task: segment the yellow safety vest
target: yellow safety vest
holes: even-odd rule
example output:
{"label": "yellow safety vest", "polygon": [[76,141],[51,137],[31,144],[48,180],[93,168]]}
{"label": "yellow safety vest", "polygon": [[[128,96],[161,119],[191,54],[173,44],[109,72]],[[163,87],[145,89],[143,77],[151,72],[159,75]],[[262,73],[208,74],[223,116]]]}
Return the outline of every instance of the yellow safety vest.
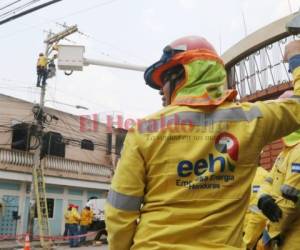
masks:
{"label": "yellow safety vest", "polygon": [[37,67],[46,67],[48,62],[47,59],[47,57],[43,56],[39,56],[37,64]]}

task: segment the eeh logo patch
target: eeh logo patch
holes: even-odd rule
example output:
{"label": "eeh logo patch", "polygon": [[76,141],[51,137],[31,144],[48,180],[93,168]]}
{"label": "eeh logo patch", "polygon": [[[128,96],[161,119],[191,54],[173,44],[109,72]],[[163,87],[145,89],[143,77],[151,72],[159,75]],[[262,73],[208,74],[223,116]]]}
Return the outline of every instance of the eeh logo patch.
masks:
{"label": "eeh logo patch", "polygon": [[227,154],[228,155],[230,159],[229,159],[226,156],[227,159],[228,167],[230,171],[234,171],[235,167],[230,161],[231,158],[231,161],[232,160],[236,162],[238,160],[239,148],[239,143],[237,139],[233,134],[226,132],[222,132],[216,137],[215,142],[215,147],[217,151],[223,154]]}
{"label": "eeh logo patch", "polygon": [[233,135],[227,132],[223,132],[217,136],[215,140],[215,147],[217,151],[224,154],[225,153],[227,153],[232,160],[237,161],[238,159],[239,147],[239,143],[236,137]]}
{"label": "eeh logo patch", "polygon": [[211,173],[223,173],[227,170],[234,172],[236,166],[232,162],[236,162],[238,159],[239,147],[239,143],[236,137],[231,134],[227,132],[222,132],[216,137],[215,142],[215,147],[217,152],[208,153],[207,155],[195,161],[191,161],[186,159],[179,161],[177,168],[177,173],[179,177],[188,177],[192,175],[200,176],[206,173],[207,171]]}

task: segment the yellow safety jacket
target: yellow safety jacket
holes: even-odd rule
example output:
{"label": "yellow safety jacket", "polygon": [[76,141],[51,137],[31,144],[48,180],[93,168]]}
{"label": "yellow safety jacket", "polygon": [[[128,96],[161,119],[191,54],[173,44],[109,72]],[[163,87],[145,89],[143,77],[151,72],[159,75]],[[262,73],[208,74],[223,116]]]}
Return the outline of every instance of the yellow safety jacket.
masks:
{"label": "yellow safety jacket", "polygon": [[300,206],[296,203],[289,199],[284,198],[284,194],[292,194],[299,197],[300,191],[300,140],[297,144],[290,147],[285,147],[283,151],[278,156],[272,170],[273,185],[272,186],[272,195],[276,200],[276,202],[283,211],[283,215],[278,223],[269,222],[268,227],[268,231],[271,239],[280,234],[283,236],[283,245],[279,249],[287,250],[300,249]]}
{"label": "yellow safety jacket", "polygon": [[[123,148],[121,157],[115,172],[105,208],[105,216],[110,250],[200,250],[210,250],[214,249],[227,250],[245,249],[242,237],[244,215],[247,210],[251,184],[256,171],[259,154],[265,145],[290,133],[300,127],[300,108],[299,97],[277,101],[249,103],[224,102],[212,110],[205,107],[191,107],[187,105],[170,105],[138,122],[136,128],[128,132]],[[293,71],[295,80],[295,94],[300,95],[300,67]],[[198,80],[194,76],[193,81]]]}
{"label": "yellow safety jacket", "polygon": [[80,225],[85,226],[89,225],[92,223],[93,215],[93,211],[91,210],[87,210],[89,209],[84,208],[81,213],[81,216]]}
{"label": "yellow safety jacket", "polygon": [[37,63],[37,67],[40,67],[45,68],[47,65],[48,61],[46,56],[39,56]]}
{"label": "yellow safety jacket", "polygon": [[70,224],[69,220],[71,211],[67,210],[64,215],[65,221],[66,224]]}
{"label": "yellow safety jacket", "polygon": [[80,215],[77,210],[78,209],[73,208],[72,209],[69,214],[68,221],[69,224],[79,224],[80,220]]}
{"label": "yellow safety jacket", "polygon": [[273,180],[268,171],[261,167],[258,167],[253,181],[251,187],[251,193],[249,206],[245,217],[244,224],[244,234],[243,239],[248,249],[253,249],[264,229],[266,225],[267,219],[262,213],[257,206],[258,198],[257,197],[262,185],[266,182],[272,184]]}

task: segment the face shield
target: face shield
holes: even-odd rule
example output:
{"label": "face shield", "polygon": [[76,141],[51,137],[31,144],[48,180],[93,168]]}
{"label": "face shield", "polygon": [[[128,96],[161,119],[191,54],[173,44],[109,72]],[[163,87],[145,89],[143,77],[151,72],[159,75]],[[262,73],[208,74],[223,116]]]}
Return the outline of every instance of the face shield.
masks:
{"label": "face shield", "polygon": [[[159,90],[161,87],[160,85],[153,81],[152,76],[153,72],[157,69],[166,64],[171,60],[173,56],[181,52],[182,52],[186,51],[182,49],[174,49],[170,46],[166,46],[163,51],[163,55],[161,56],[160,60],[155,63],[146,69],[144,76],[146,83],[146,84],[155,89]],[[164,74],[162,74],[161,79],[163,82],[162,78],[168,77],[172,74],[169,73],[173,72],[173,66],[170,70],[166,70]]]}

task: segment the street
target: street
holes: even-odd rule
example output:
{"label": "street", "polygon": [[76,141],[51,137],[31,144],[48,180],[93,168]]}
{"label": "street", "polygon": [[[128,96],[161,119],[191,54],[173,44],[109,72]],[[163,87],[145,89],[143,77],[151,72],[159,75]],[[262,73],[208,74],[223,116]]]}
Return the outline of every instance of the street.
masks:
{"label": "street", "polygon": [[[4,249],[7,250],[16,249],[20,249],[24,247],[24,242],[22,241],[0,241],[0,250]],[[95,246],[91,243],[92,244],[88,244],[85,246],[81,246],[75,249],[81,250],[88,249],[89,249],[108,250],[109,249],[107,244],[99,245]],[[56,243],[55,245],[54,243],[53,249],[62,250],[71,249],[67,243]],[[41,249],[38,243],[36,242],[30,244],[31,249]]]}
{"label": "street", "polygon": [[[108,245],[103,245],[99,246],[87,245],[89,246],[84,246],[76,248],[76,249],[81,250],[90,249],[88,250],[93,249],[102,250],[106,250],[110,249],[108,247]],[[68,246],[61,246],[54,249],[64,250],[70,249],[72,249]]]}

